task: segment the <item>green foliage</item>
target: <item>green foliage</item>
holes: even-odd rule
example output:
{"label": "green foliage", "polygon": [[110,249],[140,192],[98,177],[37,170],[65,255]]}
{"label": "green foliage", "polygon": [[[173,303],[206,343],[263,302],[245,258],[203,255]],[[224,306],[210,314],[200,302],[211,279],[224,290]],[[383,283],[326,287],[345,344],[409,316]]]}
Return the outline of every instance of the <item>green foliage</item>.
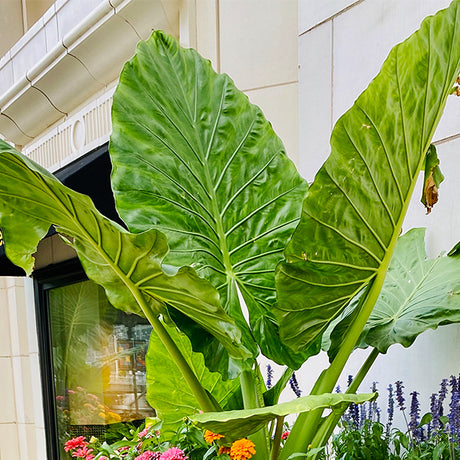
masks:
{"label": "green foliage", "polygon": [[[146,358],[147,382],[147,399],[150,405],[156,409],[158,415],[164,422],[162,426],[163,436],[170,436],[177,431],[179,425],[183,423],[184,418],[200,412],[200,405],[186,381],[157,335],[152,331]],[[219,373],[212,373],[206,368],[203,355],[192,351],[190,341],[186,335],[178,331],[175,327],[170,326],[166,329],[174,341],[196,375],[200,383],[212,396],[220,409],[240,409],[242,404],[239,379],[223,381]]]}
{"label": "green foliage", "polygon": [[332,450],[339,460],[395,460],[399,458],[389,452],[389,442],[385,435],[385,427],[381,424],[377,422],[373,422],[366,420],[363,426],[359,429],[350,429],[345,422],[341,427],[341,431],[332,438]]}
{"label": "green foliage", "polygon": [[[379,353],[386,353],[390,346],[397,343],[409,348],[418,335],[430,328],[435,329],[439,326],[460,322],[460,259],[442,255],[434,259],[427,259],[425,247],[425,228],[414,228],[399,238],[380,294],[358,342],[356,346],[364,348],[370,346],[378,349]],[[358,311],[356,306],[360,299],[356,298],[344,312],[343,319],[334,326],[331,336],[332,344],[328,342],[329,331],[323,339],[323,347],[327,349],[331,360],[336,355],[347,329]]]}
{"label": "green foliage", "polygon": [[167,305],[193,317],[195,321],[219,336],[219,340],[236,359],[248,358],[248,351],[240,344],[241,333],[233,321],[220,306],[218,293],[206,280],[199,278],[191,267],[183,267],[173,275],[165,274],[161,263],[169,250],[164,235],[155,229],[135,234],[126,231],[100,214],[89,198],[67,188],[43,168],[14,149],[0,139],[1,184],[0,195],[0,221],[7,254],[11,261],[30,273],[33,267],[33,257],[39,241],[45,236],[51,225],[55,225],[58,231],[76,251],[88,277],[105,288],[108,299],[114,307],[143,316],[152,317],[167,313]]}
{"label": "green foliage", "polygon": [[420,460],[456,460],[460,458],[460,451],[457,444],[451,442],[447,433],[439,432],[427,440],[414,443],[409,432],[394,429],[387,433],[383,424],[366,420],[362,427],[358,429],[354,428],[347,422],[342,422],[338,433],[332,437],[332,455],[339,460]]}
{"label": "green foliage", "polygon": [[385,353],[392,344],[398,343],[406,347],[410,346],[418,335],[430,328],[435,329],[440,325],[460,322],[460,259],[451,257],[440,256],[435,259],[427,259],[424,240],[425,229],[412,229],[399,240],[381,292],[360,339],[359,346],[371,346],[378,349],[381,353]]}
{"label": "green foliage", "polygon": [[319,171],[304,200],[301,220],[285,251],[286,262],[280,264],[277,273],[278,302],[276,308],[283,340],[295,351],[308,347],[319,351],[322,334],[332,320],[341,313],[353,297],[370,283],[383,279],[393,252],[411,196],[448,96],[460,70],[460,26],[455,19],[460,6],[459,1],[453,1],[449,9],[425,20],[418,31],[391,51],[380,72],[347,112],[337,121],[331,136],[331,154]]}
{"label": "green foliage", "polygon": [[247,410],[217,412],[215,413],[204,413],[190,418],[201,426],[211,431],[224,434],[233,439],[241,438],[257,431],[270,422],[278,417],[283,417],[289,414],[307,412],[319,408],[331,408],[351,402],[358,404],[375,399],[377,393],[365,394],[341,394],[336,393],[332,394],[312,395],[298,398],[292,401],[266,407]]}
{"label": "green foliage", "polygon": [[[259,108],[249,103],[247,96],[236,88],[229,76],[215,73],[210,64],[194,50],[181,48],[174,38],[157,31],[146,41],[139,44],[135,56],[124,66],[115,95],[112,112],[113,128],[110,144],[110,153],[114,166],[112,181],[117,209],[132,232],[146,231],[154,225],[166,235],[171,249],[165,261],[175,266],[191,265],[219,291],[222,306],[240,328],[245,346],[257,357],[259,346],[263,354],[277,362],[299,368],[306,356],[291,353],[279,339],[278,326],[271,307],[275,300],[274,272],[277,263],[282,260],[284,247],[298,222],[307,185],[286,155],[282,143]],[[190,336],[194,349],[203,353],[210,370],[218,370],[225,376],[235,374],[221,345],[195,326],[175,314],[174,321]],[[244,318],[238,295],[239,289],[249,310],[249,326]]]}
{"label": "green foliage", "polygon": [[[331,138],[332,153],[318,173],[300,209],[307,186],[285,154],[282,144],[258,108],[252,105],[226,75],[217,75],[195,51],[181,49],[176,40],[158,31],[139,45],[135,57],[125,65],[114,97],[113,130],[110,147],[113,164],[112,180],[117,207],[130,232],[101,216],[88,198],[68,189],[45,170],[0,140],[0,224],[8,257],[28,273],[33,270],[33,253],[51,225],[74,247],[89,278],[104,287],[110,302],[117,308],[148,317],[155,331],[149,358],[158,371],[149,370],[156,387],[148,391],[167,423],[177,423],[187,403],[191,413],[200,408],[211,413],[195,417],[201,422],[237,433],[249,433],[290,412],[302,412],[280,454],[280,459],[320,455],[322,447],[307,448],[321,424],[322,408],[360,396],[329,396],[378,299],[420,170],[425,166],[436,187],[440,180],[436,155],[429,145],[453,85],[460,72],[460,0],[454,0],[449,8],[424,21],[419,31],[393,49],[378,75],[336,125]],[[288,403],[263,407],[262,384],[255,359],[259,353],[294,369],[319,351],[324,331],[359,294],[360,298],[336,342],[337,356],[320,376],[310,396]],[[404,319],[410,306],[418,308],[410,323],[417,325],[417,313],[432,327],[459,320],[450,305],[434,315],[427,302],[421,300],[412,305],[413,292],[404,291],[411,299],[396,307]],[[265,428],[252,435],[257,445],[256,460],[268,460],[268,439]],[[445,262],[422,261],[421,282],[428,287],[437,264],[445,270]],[[385,331],[385,324],[370,323],[366,336],[384,350],[390,345],[377,338],[379,328]],[[165,397],[185,382],[189,391],[171,401],[181,407],[177,414]],[[408,345],[423,328],[416,326],[407,335],[400,331],[390,338]],[[268,404],[274,404],[291,370],[287,370],[281,383],[265,395]],[[245,412],[211,412],[234,405],[241,389]],[[214,446],[205,452],[199,449],[198,457],[212,458]],[[188,427],[179,434],[197,440]],[[223,381],[239,374],[241,383]],[[107,444],[105,448],[111,456],[115,448]],[[379,430],[369,434],[377,440]],[[439,295],[445,297],[447,284]],[[179,335],[175,326],[188,336]]]}

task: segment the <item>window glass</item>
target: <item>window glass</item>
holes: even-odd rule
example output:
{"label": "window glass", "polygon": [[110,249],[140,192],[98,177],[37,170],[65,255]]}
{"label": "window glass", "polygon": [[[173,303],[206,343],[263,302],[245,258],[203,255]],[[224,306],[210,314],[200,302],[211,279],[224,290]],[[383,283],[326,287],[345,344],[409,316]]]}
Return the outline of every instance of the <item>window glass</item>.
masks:
{"label": "window glass", "polygon": [[151,328],[147,321],[136,315],[130,315],[116,309],[109,304],[103,289],[91,281],[84,281],[48,290],[48,300],[55,389],[57,426],[60,447],[70,437],[83,435],[104,438],[108,427],[114,423],[138,421],[155,414],[146,401],[146,382],[145,359]]}

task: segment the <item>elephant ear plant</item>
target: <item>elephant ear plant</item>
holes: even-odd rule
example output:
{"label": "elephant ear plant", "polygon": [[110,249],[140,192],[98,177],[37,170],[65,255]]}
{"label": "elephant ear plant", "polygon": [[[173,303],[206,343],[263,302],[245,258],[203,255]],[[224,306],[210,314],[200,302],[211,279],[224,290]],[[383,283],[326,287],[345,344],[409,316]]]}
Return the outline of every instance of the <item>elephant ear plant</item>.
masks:
{"label": "elephant ear plant", "polygon": [[[336,416],[350,402],[362,402],[376,395],[352,395],[369,366],[368,361],[347,394],[330,394],[356,344],[376,336],[376,322],[363,331],[380,293],[419,173],[426,168],[431,192],[435,162],[425,166],[433,134],[460,70],[460,0],[453,1],[449,8],[425,20],[418,32],[393,49],[376,78],[334,127],[331,140],[332,153],[309,188],[287,157],[282,144],[258,107],[249,103],[227,75],[219,75],[193,50],[182,49],[175,39],[157,31],[137,48],[135,56],[125,65],[114,97],[110,149],[113,167],[112,182],[117,209],[128,230],[101,216],[89,198],[64,187],[54,176],[0,140],[0,224],[8,257],[29,274],[33,271],[33,253],[51,225],[75,249],[88,277],[105,288],[108,299],[117,308],[146,317],[154,327],[148,355],[149,401],[172,432],[184,415],[203,426],[221,432],[230,440],[245,434],[256,443],[255,459],[287,459],[325,444]],[[323,336],[334,320],[339,321],[332,335],[331,366],[320,374],[311,395],[289,403],[277,404],[278,397],[289,376],[321,348]],[[287,368],[276,387],[267,392],[255,359],[261,354]],[[285,446],[280,450],[280,438],[284,415],[299,413]],[[459,320],[450,309],[435,308],[433,326]],[[326,423],[322,423],[323,409],[336,407]]]}

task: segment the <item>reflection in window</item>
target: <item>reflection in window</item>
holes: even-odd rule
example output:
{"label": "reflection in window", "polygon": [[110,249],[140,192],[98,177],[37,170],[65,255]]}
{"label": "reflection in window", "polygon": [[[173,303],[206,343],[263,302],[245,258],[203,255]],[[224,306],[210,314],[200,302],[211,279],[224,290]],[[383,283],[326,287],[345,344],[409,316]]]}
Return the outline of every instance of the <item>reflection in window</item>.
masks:
{"label": "reflection in window", "polygon": [[140,420],[155,415],[145,399],[146,391],[145,359],[151,327],[146,320],[135,315],[129,315],[114,308],[110,305],[102,288],[91,281],[85,281],[49,290],[49,305],[58,429],[60,445],[69,437],[81,435],[103,437],[108,425],[115,423]]}

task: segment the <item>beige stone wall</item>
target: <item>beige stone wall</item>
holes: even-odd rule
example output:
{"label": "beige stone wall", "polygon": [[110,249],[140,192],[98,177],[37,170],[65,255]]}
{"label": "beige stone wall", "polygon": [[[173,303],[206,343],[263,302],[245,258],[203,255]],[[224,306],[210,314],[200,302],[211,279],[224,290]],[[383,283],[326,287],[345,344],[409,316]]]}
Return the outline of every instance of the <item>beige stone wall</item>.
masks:
{"label": "beige stone wall", "polygon": [[228,73],[237,86],[246,93],[252,102],[260,106],[282,140],[291,159],[297,162],[298,158],[298,79],[297,46],[298,0],[195,0],[196,42],[189,43],[204,56],[210,59],[216,71]]}
{"label": "beige stone wall", "polygon": [[33,296],[33,285],[31,279],[17,278],[0,278],[0,393],[2,397],[2,404],[0,412],[0,459],[13,459],[45,460],[46,456],[44,440],[44,427],[38,355],[38,345],[36,332]]}
{"label": "beige stone wall", "polygon": [[53,0],[3,0],[0,4],[0,57],[4,55],[22,36],[30,27],[34,25],[53,4]]}
{"label": "beige stone wall", "polygon": [[0,57],[4,55],[24,33],[23,17],[22,10],[21,0],[2,0],[0,7]]}

